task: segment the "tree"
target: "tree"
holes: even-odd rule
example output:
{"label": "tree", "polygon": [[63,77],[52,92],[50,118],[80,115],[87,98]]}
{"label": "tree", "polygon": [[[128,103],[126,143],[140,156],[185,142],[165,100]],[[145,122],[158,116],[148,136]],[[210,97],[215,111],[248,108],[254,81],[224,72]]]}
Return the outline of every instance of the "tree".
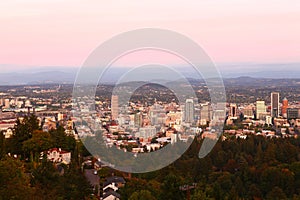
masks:
{"label": "tree", "polygon": [[89,196],[92,192],[91,188],[89,184],[83,175],[77,167],[72,165],[68,166],[59,166],[64,168],[64,175],[58,173],[57,167],[59,167],[51,162],[47,161],[47,159],[43,159],[43,160],[38,166],[32,173],[33,179],[32,181],[33,185],[39,188],[39,194],[44,197],[43,199],[51,200],[52,199],[65,199],[69,200],[76,199],[83,199]]}
{"label": "tree", "polygon": [[33,115],[29,116],[25,116],[23,120],[17,119],[16,124],[14,127],[13,131],[13,135],[10,141],[9,145],[9,149],[10,153],[14,154],[21,155],[23,159],[30,157],[28,156],[30,155],[26,154],[25,153],[23,150],[23,142],[31,138],[34,131],[39,129],[39,123],[37,117]]}
{"label": "tree", "polygon": [[205,190],[204,192],[201,188],[197,188],[192,196],[191,195],[191,200],[200,200],[198,199],[205,200],[209,200],[213,198],[210,198],[207,194]]}
{"label": "tree", "polygon": [[22,199],[27,200],[32,199],[33,193],[34,195],[34,190],[35,189],[30,186],[30,181],[29,176],[25,173],[25,169],[21,161],[10,157],[6,157],[0,161],[0,195],[0,199]]}
{"label": "tree", "polygon": [[130,196],[129,200],[156,200],[156,198],[152,196],[151,192],[147,190],[141,190],[137,192],[135,192]]}
{"label": "tree", "polygon": [[119,188],[121,189],[117,191],[121,194],[122,199],[129,199],[133,193],[137,191],[146,190],[147,188],[147,181],[143,180],[145,179],[132,178],[130,181],[126,182],[125,187]]}
{"label": "tree", "polygon": [[162,185],[162,191],[161,195],[162,195],[161,199],[171,200],[176,199],[184,199],[185,193],[178,188],[182,185],[182,181],[179,176],[177,176],[173,174],[170,174],[165,177],[163,182]]}
{"label": "tree", "polygon": [[229,171],[227,172],[233,173],[237,171],[238,167],[238,165],[234,159],[229,159],[227,163],[224,167],[224,170]]}
{"label": "tree", "polygon": [[76,141],[73,136],[66,135],[65,133],[65,129],[63,127],[59,126],[56,130],[52,130],[49,132],[54,141],[54,143],[56,146],[68,151],[70,151],[74,153],[76,146]]}
{"label": "tree", "polygon": [[270,200],[282,200],[287,199],[285,194],[282,189],[276,186],[276,187],[273,188],[267,195],[267,199]]}
{"label": "tree", "polygon": [[0,159],[5,155],[6,151],[5,142],[5,138],[3,134],[3,131],[0,131]]}
{"label": "tree", "polygon": [[41,152],[44,151],[45,151],[55,146],[53,140],[48,132],[45,132],[37,130],[35,131],[34,131],[31,138],[23,142],[23,148],[24,152],[29,153],[31,156],[31,161],[38,161]]}
{"label": "tree", "polygon": [[252,184],[249,189],[248,196],[253,199],[261,199],[262,195],[261,192],[258,187],[254,184]]}

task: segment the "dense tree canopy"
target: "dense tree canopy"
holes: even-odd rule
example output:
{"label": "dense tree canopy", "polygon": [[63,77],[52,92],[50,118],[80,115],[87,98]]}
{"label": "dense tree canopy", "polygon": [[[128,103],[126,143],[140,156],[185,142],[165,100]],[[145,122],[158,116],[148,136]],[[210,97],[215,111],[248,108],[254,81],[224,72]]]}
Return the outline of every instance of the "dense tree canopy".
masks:
{"label": "dense tree canopy", "polygon": [[35,192],[34,188],[30,187],[30,177],[25,173],[25,169],[23,163],[19,160],[8,157],[6,157],[1,160],[0,161],[0,195],[0,200],[13,199],[20,199],[29,200],[33,196]]}
{"label": "dense tree canopy", "polygon": [[[13,132],[13,137],[6,140],[1,132],[0,137],[0,200],[17,199],[31,199],[43,200],[62,199],[74,200],[79,199],[89,199],[92,192],[91,187],[83,175],[80,169],[80,162],[77,162],[80,153],[85,150],[80,142],[77,143],[73,136],[66,135],[63,127],[59,127],[55,130],[49,132],[45,132],[40,129],[38,119],[33,115],[29,116],[25,116],[23,120],[17,120]],[[41,153],[53,147],[61,148],[65,150],[70,151],[73,158],[71,164],[67,166],[62,164],[56,164],[49,161],[45,158],[41,158]]]}
{"label": "dense tree canopy", "polygon": [[[228,137],[226,141],[218,141],[215,147],[205,158],[199,159],[198,154],[202,141],[196,139],[185,153],[174,163],[160,170],[143,174],[133,174],[133,179],[128,179],[125,186],[118,191],[123,199],[143,199],[183,200],[190,193],[192,199],[300,199],[300,138],[287,138],[269,139],[259,136],[248,136],[247,139],[237,139]],[[41,131],[35,116],[30,116],[16,122],[12,139],[5,139],[1,132],[0,137],[0,199],[29,199],[33,196],[37,199],[87,199],[92,192],[89,185],[80,170],[80,158],[83,154],[89,155],[82,143],[78,142],[71,136],[66,135],[62,127],[46,132]],[[73,160],[69,166],[57,165],[40,158],[40,152],[53,147],[58,147],[71,152]],[[196,188],[186,191],[180,190],[180,186],[192,184],[197,183]],[[103,178],[109,171],[104,171],[98,175]],[[17,159],[12,155],[17,154]]]}
{"label": "dense tree canopy", "polygon": [[[158,171],[144,174],[135,174],[133,179],[128,181],[126,186],[121,190],[121,194],[126,197],[132,194],[136,191],[149,190],[155,199],[186,199],[187,191],[179,191],[179,186],[190,183],[197,182],[197,189],[190,189],[191,199],[300,199],[300,138],[287,138],[269,139],[259,136],[250,136],[246,139],[240,139],[230,138],[222,142],[220,140],[206,158],[200,159],[196,156],[201,146],[201,142],[195,140],[186,153],[181,158],[171,165]],[[155,180],[157,190],[151,191],[152,186],[147,185]]]}

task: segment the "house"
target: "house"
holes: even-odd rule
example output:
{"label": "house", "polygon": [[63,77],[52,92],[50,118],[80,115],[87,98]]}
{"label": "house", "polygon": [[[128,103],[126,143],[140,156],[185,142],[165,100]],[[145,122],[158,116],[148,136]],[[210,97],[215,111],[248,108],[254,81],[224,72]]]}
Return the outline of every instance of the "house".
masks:
{"label": "house", "polygon": [[123,177],[113,176],[112,177],[108,177],[104,183],[103,184],[103,191],[108,190],[112,190],[117,191],[118,189],[119,188],[124,186],[126,182]]}
{"label": "house", "polygon": [[102,168],[108,166],[106,164],[98,160],[94,163],[94,169],[98,170]]}
{"label": "house", "polygon": [[110,191],[104,194],[102,199],[105,200],[120,200],[120,194],[116,193],[118,192],[112,191]]}
{"label": "house", "polygon": [[105,182],[103,185],[103,192],[106,193],[110,191],[117,191],[119,189],[116,183],[112,182]]}
{"label": "house", "polygon": [[[49,160],[55,163],[57,163],[70,164],[71,160],[71,152],[65,151],[60,148],[51,148],[53,149],[49,149],[46,153],[48,161]],[[43,156],[44,154],[42,151],[41,155]]]}
{"label": "house", "polygon": [[5,136],[5,139],[11,138],[13,135],[13,128],[9,128],[5,131],[3,131],[3,135]]}
{"label": "house", "polygon": [[217,140],[218,139],[218,135],[215,133],[208,132],[204,132],[201,137],[202,139],[207,138],[214,140]]}
{"label": "house", "polygon": [[43,130],[43,131],[47,132],[51,130],[55,130],[57,127],[56,119],[51,117],[47,117],[46,119],[45,117],[45,121],[42,128]]}
{"label": "house", "polygon": [[[120,195],[116,192],[119,188],[124,186],[126,182],[123,177],[114,176],[106,178],[106,180],[103,184],[103,200],[107,199],[108,200],[112,199],[112,200],[121,198],[120,197]],[[105,197],[107,198],[104,198]]]}

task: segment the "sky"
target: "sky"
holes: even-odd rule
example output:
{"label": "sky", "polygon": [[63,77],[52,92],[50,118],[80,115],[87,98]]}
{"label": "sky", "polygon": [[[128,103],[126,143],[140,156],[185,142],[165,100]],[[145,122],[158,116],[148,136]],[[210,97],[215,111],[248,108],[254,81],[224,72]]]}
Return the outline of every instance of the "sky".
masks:
{"label": "sky", "polygon": [[0,72],[46,66],[65,66],[69,67],[80,66],[96,47],[113,36],[134,29],[150,27],[173,30],[187,36],[195,41],[202,47],[215,63],[291,63],[300,62],[300,0],[294,0],[225,0],[195,0],[191,1],[167,0],[112,0],[108,1],[100,0],[42,0],[11,0],[9,1],[1,1],[0,6]]}

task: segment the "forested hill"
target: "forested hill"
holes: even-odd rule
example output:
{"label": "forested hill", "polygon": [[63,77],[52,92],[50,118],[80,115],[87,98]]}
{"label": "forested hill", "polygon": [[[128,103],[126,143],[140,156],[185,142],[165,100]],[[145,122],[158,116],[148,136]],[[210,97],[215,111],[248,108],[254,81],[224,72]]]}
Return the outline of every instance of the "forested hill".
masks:
{"label": "forested hill", "polygon": [[[134,175],[135,178],[128,181],[125,187],[121,190],[122,198],[131,200],[140,199],[170,199],[182,200],[186,199],[186,192],[179,190],[180,186],[197,183],[196,189],[191,190],[191,199],[195,200],[204,199],[287,199],[300,199],[300,138],[296,139],[292,138],[286,139],[268,139],[258,136],[252,136],[247,139],[229,139],[223,142],[219,141],[212,151],[206,158],[198,159],[197,154],[202,142],[195,141],[188,150],[181,158],[171,165],[161,170],[151,173]],[[146,196],[145,198],[140,196]]]}

